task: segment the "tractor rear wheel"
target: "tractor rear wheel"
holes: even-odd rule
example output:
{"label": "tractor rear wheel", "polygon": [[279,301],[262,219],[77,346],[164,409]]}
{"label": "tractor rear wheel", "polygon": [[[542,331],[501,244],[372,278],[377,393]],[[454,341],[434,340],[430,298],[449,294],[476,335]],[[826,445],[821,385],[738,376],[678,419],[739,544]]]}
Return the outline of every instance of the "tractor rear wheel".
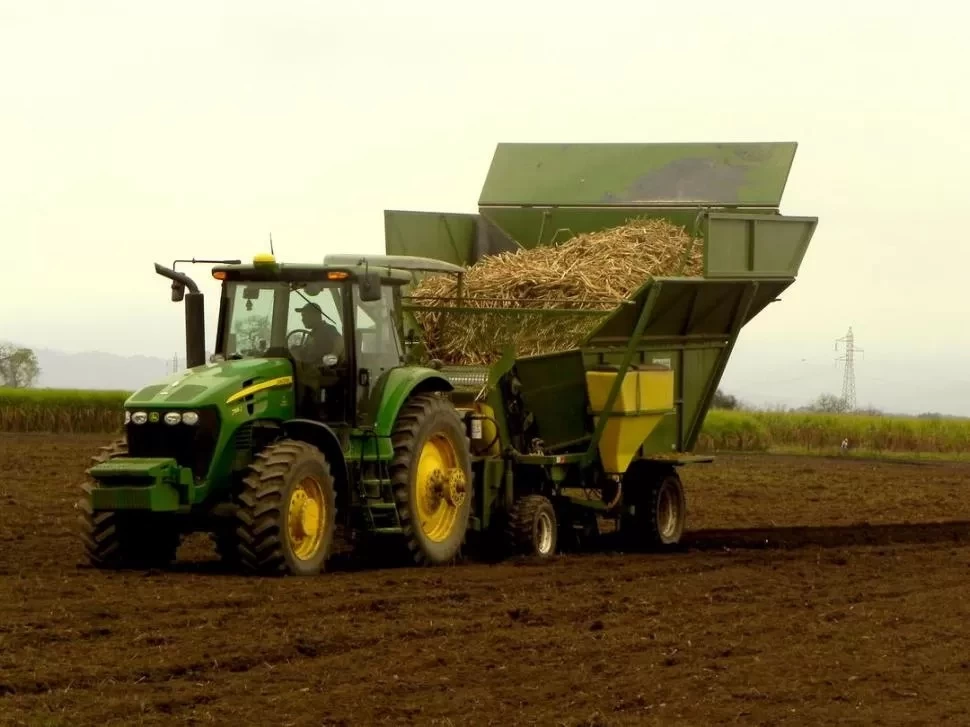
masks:
{"label": "tractor rear wheel", "polygon": [[[268,446],[258,453],[243,481],[244,487],[238,499],[236,514],[236,556],[244,569],[264,575],[313,575],[322,571],[330,554],[336,525],[336,514],[333,478],[326,457],[315,447],[300,440],[282,439]],[[224,554],[226,545],[222,542],[220,549]]]}
{"label": "tractor rear wheel", "polygon": [[549,558],[556,553],[558,528],[555,510],[548,498],[535,494],[522,497],[516,501],[508,518],[507,541],[514,553]]}
{"label": "tractor rear wheel", "polygon": [[669,548],[678,544],[684,532],[686,520],[686,499],[682,483],[676,470],[633,465],[628,472],[624,482],[624,500],[634,506],[634,514],[625,517],[620,529],[627,531],[626,541],[636,546],[654,550]]}
{"label": "tractor rear wheel", "polygon": [[450,401],[434,394],[417,394],[407,403],[400,413],[392,437],[394,456],[391,468],[391,479],[398,514],[408,548],[414,561],[420,565],[437,565],[450,562],[458,556],[467,532],[473,492],[469,443],[462,421]]}
{"label": "tractor rear wheel", "polygon": [[[163,567],[175,560],[181,537],[174,524],[166,521],[166,516],[151,513],[120,511],[95,511],[92,506],[92,492],[95,486],[93,482],[88,481],[81,485],[82,495],[76,506],[79,516],[80,535],[88,563],[96,568],[144,568]],[[121,438],[102,448],[101,454],[92,458],[96,465],[118,457],[126,456],[128,452],[126,438]]]}

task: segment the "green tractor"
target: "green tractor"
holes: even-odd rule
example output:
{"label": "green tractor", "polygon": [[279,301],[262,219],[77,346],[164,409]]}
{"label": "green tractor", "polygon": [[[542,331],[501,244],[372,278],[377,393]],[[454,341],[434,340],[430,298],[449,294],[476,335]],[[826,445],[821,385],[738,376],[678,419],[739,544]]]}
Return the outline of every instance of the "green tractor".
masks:
{"label": "green tractor", "polygon": [[[338,533],[425,566],[453,562],[472,533],[505,551],[551,557],[566,539],[617,531],[632,547],[676,546],[685,529],[686,501],[678,467],[712,459],[691,454],[741,328],[792,284],[818,222],[814,217],[785,217],[777,210],[795,150],[795,144],[499,145],[475,215],[385,211],[385,256],[333,255],[318,264],[283,264],[270,255],[218,264],[211,271],[222,286],[214,354],[206,362],[203,295],[187,275],[156,264],[156,272],[172,281],[172,298],[185,304],[187,370],[137,391],[124,404],[124,435],[98,456],[79,502],[81,533],[88,561],[98,567],[163,566],[172,561],[184,533],[209,532],[223,561],[250,573],[310,575],[325,569]],[[561,231],[594,232],[646,215],[682,223],[704,242],[704,277],[657,277],[607,312],[540,306],[521,310],[472,308],[458,301],[416,300],[407,293],[417,274],[463,274],[467,265],[493,252],[562,242]],[[417,311],[445,316],[502,316],[511,348],[491,367],[444,366],[424,354]],[[570,351],[518,357],[514,343],[539,311],[544,316],[600,316]]]}
{"label": "green tractor", "polygon": [[[401,286],[412,281],[409,273],[367,266],[287,265],[266,254],[250,263],[214,267],[213,276],[223,282],[214,356],[205,364],[201,292],[186,275],[156,264],[156,272],[172,280],[174,300],[186,299],[187,370],[137,392],[125,402],[125,436],[104,449],[80,500],[83,539],[89,561],[99,566],[166,564],[173,559],[183,533],[199,530],[213,533],[221,557],[251,572],[309,574],[321,571],[331,551],[337,523],[374,535],[400,535],[417,562],[435,564],[453,560],[463,542],[469,520],[471,467],[465,425],[449,400],[440,395],[453,387],[438,371],[418,366],[403,366],[402,336],[395,313]],[[394,263],[405,268],[455,272],[456,266],[436,260],[402,259]]]}

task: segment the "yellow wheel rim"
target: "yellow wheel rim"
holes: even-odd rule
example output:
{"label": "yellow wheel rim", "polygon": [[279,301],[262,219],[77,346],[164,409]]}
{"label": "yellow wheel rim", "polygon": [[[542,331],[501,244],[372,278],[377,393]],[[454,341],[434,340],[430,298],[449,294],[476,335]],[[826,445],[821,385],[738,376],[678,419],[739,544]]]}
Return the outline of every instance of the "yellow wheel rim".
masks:
{"label": "yellow wheel rim", "polygon": [[441,542],[448,538],[456,526],[462,506],[467,495],[467,485],[454,445],[448,437],[442,434],[435,434],[423,446],[418,458],[415,488],[418,524],[425,536],[435,542]]}
{"label": "yellow wheel rim", "polygon": [[323,540],[327,519],[327,506],[320,483],[315,478],[307,476],[292,491],[289,501],[287,525],[287,533],[294,555],[301,560],[308,560],[317,553]]}

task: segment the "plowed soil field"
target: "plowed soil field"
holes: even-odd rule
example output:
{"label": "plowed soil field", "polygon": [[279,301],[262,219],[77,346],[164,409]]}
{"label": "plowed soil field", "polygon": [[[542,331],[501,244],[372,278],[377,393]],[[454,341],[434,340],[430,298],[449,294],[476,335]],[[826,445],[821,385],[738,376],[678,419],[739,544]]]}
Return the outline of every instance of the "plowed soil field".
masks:
{"label": "plowed soil field", "polygon": [[441,569],[341,567],[317,578],[270,580],[227,575],[216,566],[207,538],[187,539],[171,572],[102,573],[80,566],[80,548],[72,533],[77,483],[100,438],[0,435],[0,725],[260,724],[273,725],[445,725],[970,724],[970,466],[949,464],[896,464],[830,459],[731,456],[683,471],[690,509],[686,548],[662,555],[624,555],[604,550],[563,556],[552,562],[468,563]]}

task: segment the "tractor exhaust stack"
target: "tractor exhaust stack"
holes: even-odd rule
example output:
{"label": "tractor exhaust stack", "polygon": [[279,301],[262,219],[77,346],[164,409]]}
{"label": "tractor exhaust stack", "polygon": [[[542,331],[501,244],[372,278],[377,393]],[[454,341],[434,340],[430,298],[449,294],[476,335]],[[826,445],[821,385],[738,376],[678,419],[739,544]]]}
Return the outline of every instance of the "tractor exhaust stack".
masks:
{"label": "tractor exhaust stack", "polygon": [[172,280],[172,302],[178,302],[184,299],[185,305],[186,367],[191,368],[205,363],[205,334],[204,295],[193,280],[186,275],[155,263],[154,267],[157,274]]}

